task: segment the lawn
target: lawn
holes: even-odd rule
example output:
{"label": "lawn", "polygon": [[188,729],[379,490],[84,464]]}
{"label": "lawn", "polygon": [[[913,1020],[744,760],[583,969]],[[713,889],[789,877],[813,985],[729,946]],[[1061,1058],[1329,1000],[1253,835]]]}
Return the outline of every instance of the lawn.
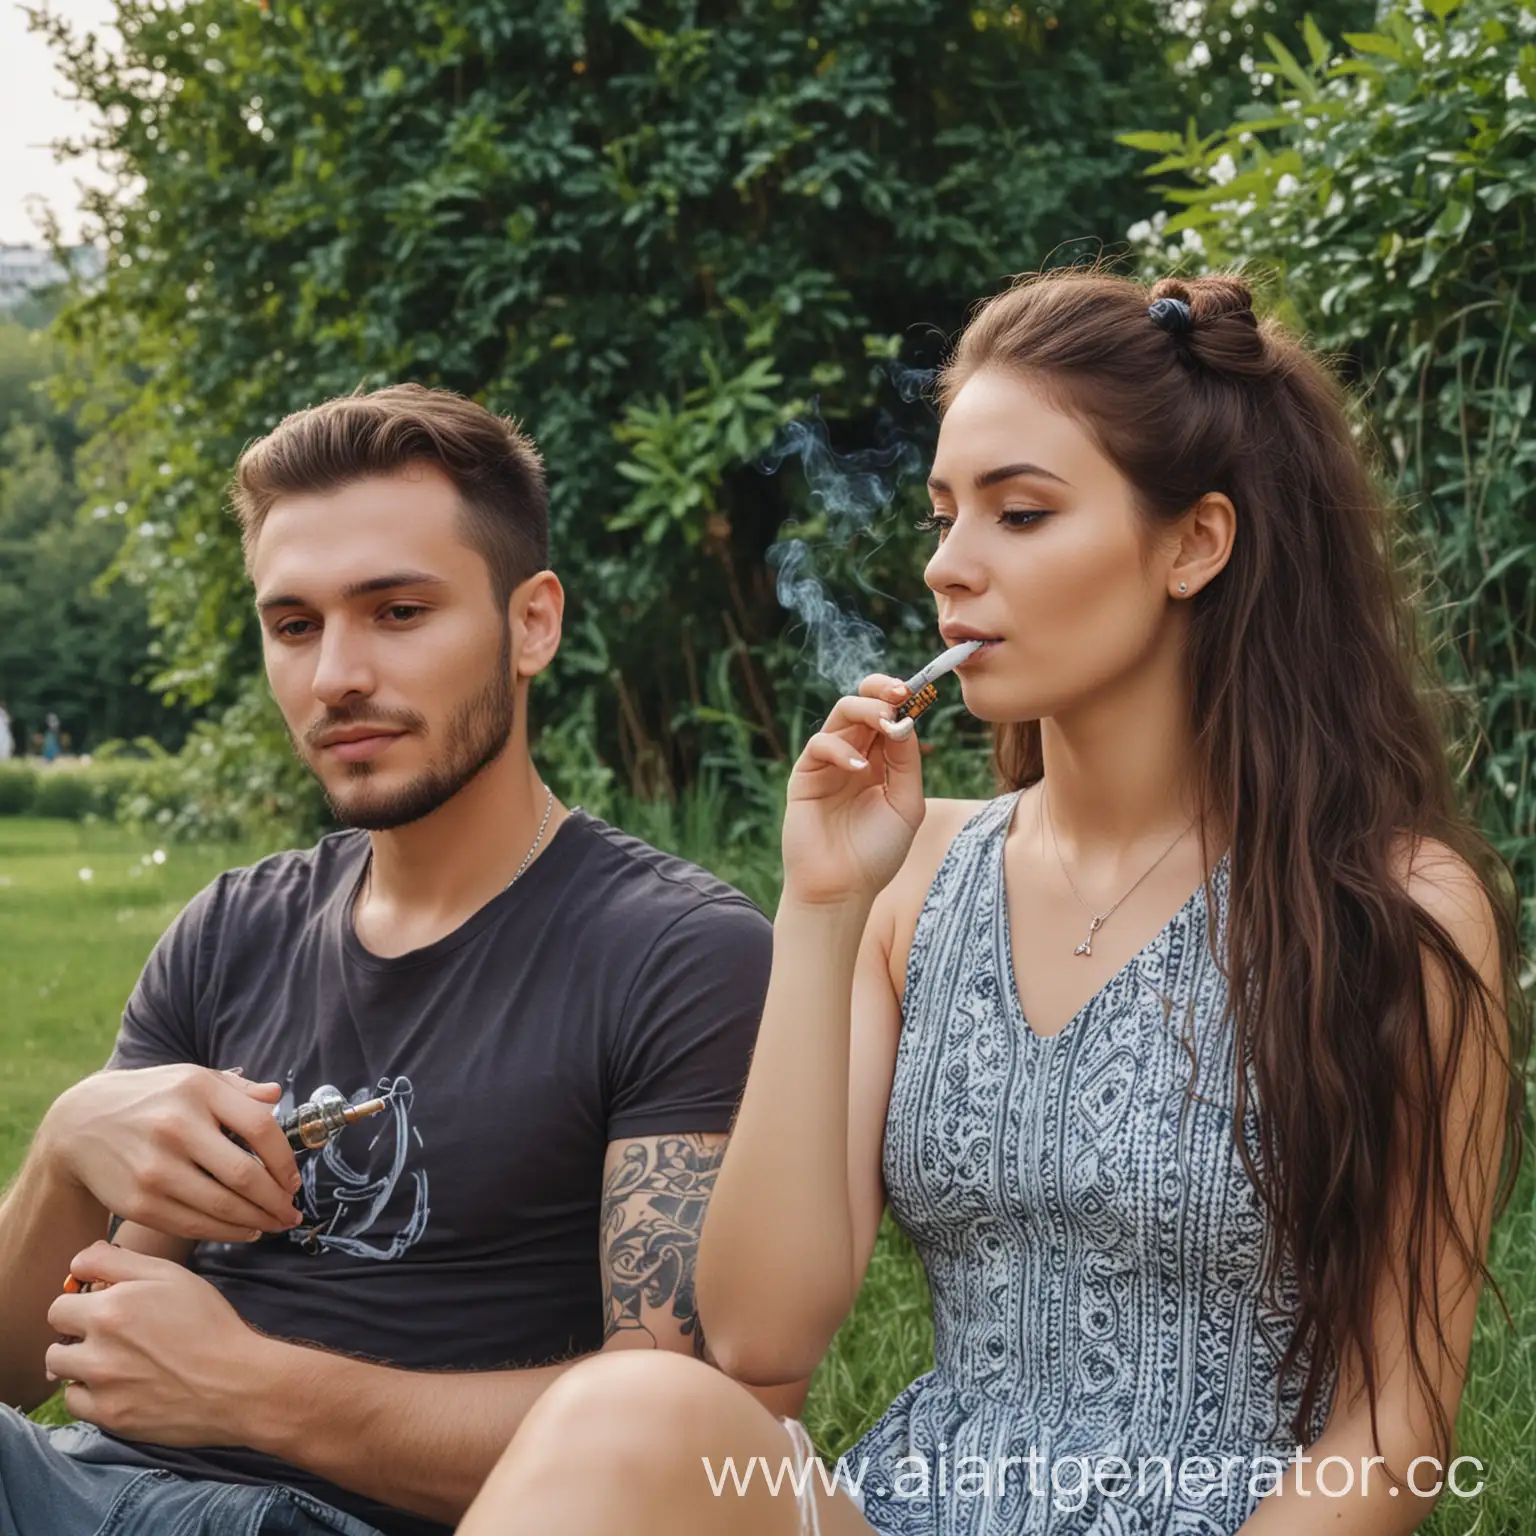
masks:
{"label": "lawn", "polygon": [[[155,939],[189,897],[220,870],[256,857],[262,850],[157,844],[111,827],[0,817],[0,1179],[10,1178],[44,1109],[63,1088],[104,1062],[121,1008]],[[1530,1156],[1514,1202],[1494,1235],[1493,1262],[1516,1326],[1511,1330],[1486,1294],[1478,1325],[1472,1374],[1459,1421],[1460,1451],[1484,1462],[1487,1490],[1476,1500],[1445,1499],[1427,1531],[1444,1536],[1522,1536],[1536,1532],[1536,1159]],[[860,1300],[815,1379],[806,1418],[820,1446],[834,1456],[847,1448],[899,1389],[931,1363],[932,1338],[922,1277],[909,1246],[888,1222]],[[635,828],[662,841],[662,828]]]}

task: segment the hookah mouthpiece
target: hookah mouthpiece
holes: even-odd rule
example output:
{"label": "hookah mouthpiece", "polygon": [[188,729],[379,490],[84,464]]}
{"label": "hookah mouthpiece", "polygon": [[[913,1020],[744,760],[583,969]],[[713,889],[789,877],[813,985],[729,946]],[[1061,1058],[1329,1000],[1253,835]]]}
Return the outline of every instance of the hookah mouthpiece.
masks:
{"label": "hookah mouthpiece", "polygon": [[389,1095],[377,1097],[354,1106],[332,1085],[321,1085],[309,1100],[279,1119],[279,1125],[294,1151],[317,1150],[352,1123],[379,1113],[388,1106]]}

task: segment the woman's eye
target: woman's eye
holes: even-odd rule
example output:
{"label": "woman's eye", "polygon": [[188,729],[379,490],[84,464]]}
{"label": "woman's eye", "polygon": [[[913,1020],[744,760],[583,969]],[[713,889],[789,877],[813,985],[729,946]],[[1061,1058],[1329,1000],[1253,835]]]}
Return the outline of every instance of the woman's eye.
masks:
{"label": "woman's eye", "polygon": [[952,522],[951,518],[930,514],[917,519],[914,524],[916,530],[927,533],[938,532],[942,536]]}
{"label": "woman's eye", "polygon": [[1001,515],[1001,519],[1008,527],[1027,527],[1048,515],[1045,511],[1034,509],[1005,509]]}

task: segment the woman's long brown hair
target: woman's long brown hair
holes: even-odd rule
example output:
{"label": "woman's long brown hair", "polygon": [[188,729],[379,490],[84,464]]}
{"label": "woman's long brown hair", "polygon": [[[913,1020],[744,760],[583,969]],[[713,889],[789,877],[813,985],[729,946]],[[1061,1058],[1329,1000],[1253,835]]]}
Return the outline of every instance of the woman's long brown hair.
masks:
{"label": "woman's long brown hair", "polygon": [[[1238,511],[1235,541],[1227,566],[1191,599],[1188,656],[1199,826],[1231,829],[1226,975],[1247,980],[1228,989],[1228,1016],[1237,1038],[1237,1126],[1256,1111],[1257,1157],[1236,1137],[1245,1164],[1276,1232],[1267,1280],[1289,1268],[1300,1304],[1281,1374],[1297,1372],[1301,1390],[1292,1430],[1301,1441],[1345,1360],[1353,1362],[1376,1427],[1379,1381],[1373,1311],[1379,1284],[1402,1266],[1412,1368],[1447,1456],[1452,1428],[1420,1341],[1447,1347],[1436,1259],[1449,1242],[1470,1274],[1488,1281],[1481,1213],[1506,1205],[1519,1161],[1529,1008],[1519,989],[1518,899],[1510,868],[1461,807],[1447,749],[1453,715],[1400,578],[1391,512],[1352,429],[1347,395],[1326,368],[1276,322],[1256,318],[1248,285],[1236,275],[1162,281],[1150,288],[1098,269],[1030,276],[979,308],[940,378],[941,408],[978,369],[1016,371],[1085,425],[1135,490],[1149,533],[1177,520],[1206,492],[1225,492]],[[1465,860],[1487,893],[1497,924],[1504,1005],[1404,884],[1405,851],[1434,838]],[[1447,1147],[1447,1100],[1465,1062],[1482,1112],[1503,1116],[1502,1171]],[[1040,723],[1000,725],[995,756],[1004,786],[1019,789],[1043,777]],[[1185,301],[1193,325],[1181,336],[1155,326],[1147,309],[1159,297]],[[1444,969],[1449,1027],[1430,1024],[1425,957]],[[1456,1209],[1470,1190],[1471,1227]]]}

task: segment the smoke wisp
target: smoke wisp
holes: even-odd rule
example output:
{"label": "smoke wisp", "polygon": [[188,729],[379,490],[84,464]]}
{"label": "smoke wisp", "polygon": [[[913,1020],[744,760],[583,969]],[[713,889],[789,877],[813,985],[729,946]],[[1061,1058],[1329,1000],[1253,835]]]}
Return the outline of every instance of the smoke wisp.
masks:
{"label": "smoke wisp", "polygon": [[[814,410],[809,419],[792,422],[780,430],[770,451],[757,466],[766,474],[776,473],[788,460],[798,459],[809,488],[811,505],[826,521],[826,543],[843,549],[874,530],[904,482],[924,468],[920,446],[885,418],[882,425],[888,441],[881,446],[845,453],[833,450],[824,420]],[[864,676],[880,669],[886,651],[883,631],[851,609],[843,607],[831,596],[817,566],[815,547],[804,537],[783,537],[767,553],[768,562],[776,571],[777,601],[806,625],[807,649],[816,672],[841,693],[853,693]],[[923,399],[934,371],[908,368],[893,362],[888,365],[891,380],[902,400],[909,403]]]}

